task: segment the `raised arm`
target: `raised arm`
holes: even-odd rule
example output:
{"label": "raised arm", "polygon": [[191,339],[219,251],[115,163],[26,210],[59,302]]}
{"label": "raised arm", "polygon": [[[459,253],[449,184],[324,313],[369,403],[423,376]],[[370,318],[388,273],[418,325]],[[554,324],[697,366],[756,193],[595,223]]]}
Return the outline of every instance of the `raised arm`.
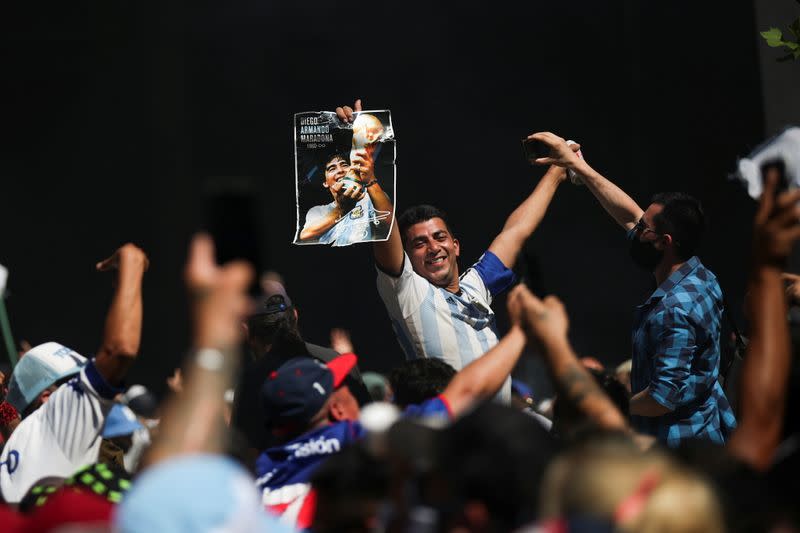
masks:
{"label": "raised arm", "polygon": [[626,230],[631,229],[642,218],[643,211],[639,205],[624,191],[592,168],[584,159],[577,156],[563,138],[549,132],[539,132],[528,137],[546,143],[551,149],[550,157],[537,159],[535,163],[543,165],[555,165],[572,170],[581,176],[583,182],[597,199],[604,209]]}
{"label": "raised arm", "polygon": [[450,407],[453,415],[458,415],[476,401],[493,397],[499,390],[512,371],[524,349],[526,342],[525,334],[518,325],[514,325],[508,333],[491,349],[487,353],[471,362],[455,375],[445,390],[442,394]]}
{"label": "raised arm", "polygon": [[251,265],[243,262],[233,262],[220,267],[215,264],[213,240],[206,235],[198,235],[193,239],[185,271],[185,279],[189,293],[193,327],[193,352],[185,365],[186,370],[180,394],[173,396],[161,421],[159,434],[144,460],[148,466],[177,455],[195,453],[221,453],[225,447],[226,429],[223,417],[225,391],[233,387],[239,360],[238,348],[243,333],[241,324],[248,311],[249,301],[246,292],[254,276]]}
{"label": "raised arm", "polygon": [[98,371],[109,384],[116,385],[121,383],[138,354],[141,337],[143,306],[142,301],[142,283],[143,275],[149,264],[147,257],[143,251],[135,245],[128,243],[116,250],[112,256],[96,264],[97,271],[116,271],[116,289],[106,317],[102,344],[96,354],[95,365]]}
{"label": "raised arm", "polygon": [[601,389],[576,356],[567,338],[568,318],[563,305],[558,299],[552,296],[539,300],[523,285],[518,285],[508,296],[509,313],[513,320],[519,320],[525,330],[528,340],[535,343],[540,347],[553,382],[559,391],[559,397],[570,402],[587,417],[599,426],[607,429],[629,431],[630,429],[624,417]]}
{"label": "raised arm", "polygon": [[[374,243],[373,248],[376,263],[380,269],[389,274],[395,276],[399,276],[402,272],[404,258],[404,254],[401,237],[395,221],[392,225],[388,240]],[[379,186],[379,183],[368,188],[371,198],[376,209],[391,211],[391,203],[382,189],[369,190]],[[356,99],[353,109],[347,106],[337,108],[336,113],[342,121],[353,122],[353,113],[362,110],[362,100]],[[379,206],[383,205],[384,207],[388,204],[381,203],[385,200],[388,203],[389,209],[384,209]],[[390,223],[394,217],[394,213],[391,214]],[[380,202],[375,204],[376,199]],[[377,197],[373,199],[373,194]],[[379,197],[382,193],[383,198]]]}
{"label": "raised arm", "polygon": [[750,278],[747,304],[752,322],[751,335],[742,371],[740,399],[741,409],[738,427],[728,444],[730,452],[759,470],[766,470],[770,465],[781,438],[791,357],[791,349],[784,289],[781,273],[794,243],[800,236],[800,227],[797,223],[800,212],[796,206],[800,200],[800,190],[784,193],[775,198],[776,176],[768,173],[760,205],[754,221],[753,271]]}
{"label": "raised arm", "polygon": [[541,179],[530,196],[511,213],[502,230],[487,249],[493,253],[509,268],[513,266],[522,247],[541,221],[558,187],[566,177],[566,171],[562,168],[554,165],[550,167],[546,173]]}

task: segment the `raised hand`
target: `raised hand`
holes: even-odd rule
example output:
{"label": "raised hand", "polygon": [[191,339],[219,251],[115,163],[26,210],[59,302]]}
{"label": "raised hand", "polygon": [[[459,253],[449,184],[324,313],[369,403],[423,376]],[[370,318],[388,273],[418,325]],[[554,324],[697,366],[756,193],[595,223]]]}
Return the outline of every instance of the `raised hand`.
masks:
{"label": "raised hand", "polygon": [[131,243],[127,243],[119,248],[109,257],[99,262],[95,265],[97,271],[104,271],[119,270],[121,265],[132,266],[140,266],[144,272],[149,268],[149,261],[145,253],[142,249]]}
{"label": "raised hand", "polygon": [[526,139],[540,141],[547,145],[550,149],[550,156],[537,159],[533,162],[539,165],[554,165],[573,170],[580,164],[581,158],[576,154],[580,149],[580,144],[576,143],[569,143],[564,139],[550,132],[539,132],[531,135]]}
{"label": "raised hand", "polygon": [[362,111],[362,103],[361,99],[356,99],[353,108],[346,106],[336,108],[336,114],[343,122],[348,123],[352,123],[354,119],[353,113]]}
{"label": "raised hand", "polygon": [[185,283],[192,298],[191,303],[194,326],[194,343],[196,348],[214,348],[225,349],[235,347],[240,340],[243,333],[241,323],[249,310],[251,303],[247,295],[247,290],[254,277],[254,272],[249,263],[242,261],[233,261],[220,266],[216,263],[213,240],[207,234],[198,234],[193,238],[184,273]]}
{"label": "raised hand", "polygon": [[797,204],[800,200],[800,189],[785,192],[775,195],[778,181],[777,169],[767,170],[764,185],[764,191],[754,221],[753,258],[756,265],[771,266],[782,270],[795,242],[800,236],[800,208]]}
{"label": "raised hand", "polygon": [[569,324],[567,313],[561,301],[556,296],[549,296],[542,300],[533,295],[525,285],[520,284],[511,291],[507,300],[508,312],[513,324],[521,326],[525,330],[529,340],[534,341],[542,345],[556,344],[567,340],[567,335]]}

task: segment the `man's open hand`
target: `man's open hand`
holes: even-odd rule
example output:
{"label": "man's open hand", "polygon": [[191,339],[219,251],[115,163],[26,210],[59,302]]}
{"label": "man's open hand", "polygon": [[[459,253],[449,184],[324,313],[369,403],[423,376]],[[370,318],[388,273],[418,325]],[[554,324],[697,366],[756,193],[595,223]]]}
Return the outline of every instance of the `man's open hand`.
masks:
{"label": "man's open hand", "polygon": [[798,204],[800,200],[800,189],[784,192],[775,196],[778,178],[775,170],[769,170],[764,182],[764,189],[754,221],[754,235],[753,239],[754,259],[757,266],[769,266],[783,270],[795,242],[800,236],[800,208]]}
{"label": "man's open hand", "polygon": [[508,312],[513,324],[521,326],[525,330],[529,340],[544,345],[551,345],[566,341],[569,322],[567,314],[563,305],[559,299],[553,296],[549,296],[542,300],[533,295],[525,285],[519,284],[510,293],[507,300]]}
{"label": "man's open hand", "polygon": [[196,348],[213,348],[224,349],[235,347],[243,334],[242,321],[250,310],[250,301],[247,295],[247,290],[254,277],[254,272],[249,263],[242,261],[233,261],[220,266],[216,263],[213,240],[207,234],[198,234],[193,238],[184,273],[185,283],[190,294],[194,327],[194,342]]}

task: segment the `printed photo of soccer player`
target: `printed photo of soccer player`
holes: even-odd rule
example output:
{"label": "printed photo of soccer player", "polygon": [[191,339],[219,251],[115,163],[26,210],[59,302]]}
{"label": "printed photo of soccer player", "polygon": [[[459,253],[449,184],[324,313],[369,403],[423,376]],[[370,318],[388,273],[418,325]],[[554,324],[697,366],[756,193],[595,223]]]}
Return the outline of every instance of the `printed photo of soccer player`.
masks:
{"label": "printed photo of soccer player", "polygon": [[[351,125],[337,121],[320,126],[329,117],[306,118],[305,122],[316,122],[314,126],[300,127],[300,137],[296,135],[298,212],[298,225],[294,244],[329,244],[333,246],[347,246],[355,243],[387,240],[392,223],[394,178],[394,140],[388,111],[359,112]],[[315,131],[314,137],[304,138],[302,131]],[[319,190],[325,191],[327,197],[319,198]]]}

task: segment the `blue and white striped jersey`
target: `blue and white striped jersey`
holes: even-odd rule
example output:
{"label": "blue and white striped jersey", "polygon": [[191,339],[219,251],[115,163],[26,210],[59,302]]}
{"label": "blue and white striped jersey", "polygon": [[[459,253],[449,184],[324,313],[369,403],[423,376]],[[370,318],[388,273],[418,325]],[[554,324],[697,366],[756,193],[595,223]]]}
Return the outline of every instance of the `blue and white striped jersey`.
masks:
{"label": "blue and white striped jersey", "polygon": [[[378,290],[390,316],[394,330],[407,358],[433,357],[445,361],[458,371],[499,343],[495,323],[495,316],[490,306],[494,297],[509,287],[514,282],[514,274],[492,253],[488,251],[474,264],[460,276],[460,294],[454,294],[443,288],[435,286],[414,271],[409,258],[404,254],[403,270],[399,277],[393,277],[378,269]],[[510,398],[510,381],[504,385],[501,398]]]}

